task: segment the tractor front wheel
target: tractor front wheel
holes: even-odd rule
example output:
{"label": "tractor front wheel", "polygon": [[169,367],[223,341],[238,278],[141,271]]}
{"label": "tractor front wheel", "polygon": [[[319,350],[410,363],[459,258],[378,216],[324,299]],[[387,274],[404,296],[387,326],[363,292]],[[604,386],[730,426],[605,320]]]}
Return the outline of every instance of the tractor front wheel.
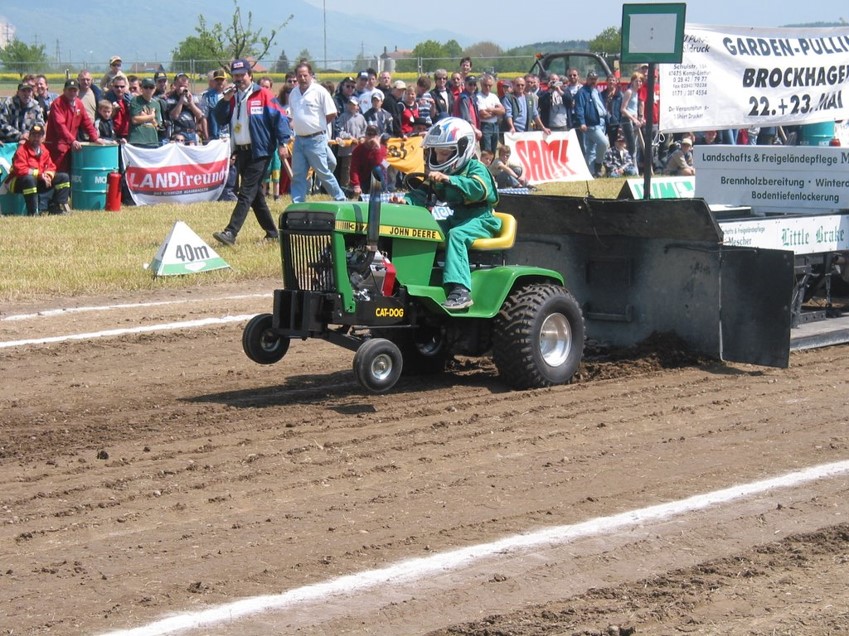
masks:
{"label": "tractor front wheel", "polygon": [[443,372],[450,353],[444,332],[437,326],[421,326],[415,329],[371,329],[374,337],[385,338],[395,343],[401,351],[404,361],[403,376],[433,375]]}
{"label": "tractor front wheel", "polygon": [[403,361],[401,352],[397,345],[390,341],[382,338],[374,338],[364,342],[356,351],[353,362],[353,370],[358,383],[367,390],[374,393],[382,393],[391,389],[401,376]]}
{"label": "tractor front wheel", "polygon": [[249,359],[259,364],[274,364],[283,358],[288,350],[290,342],[288,338],[284,338],[274,333],[272,329],[273,319],[272,315],[267,313],[254,316],[244,328],[242,340],[243,349]]}
{"label": "tractor front wheel", "polygon": [[505,302],[493,325],[493,358],[503,380],[514,389],[538,388],[569,382],[578,368],[582,358],[584,342],[584,321],[579,305],[572,295],[563,287],[552,284],[533,284],[513,291]]}

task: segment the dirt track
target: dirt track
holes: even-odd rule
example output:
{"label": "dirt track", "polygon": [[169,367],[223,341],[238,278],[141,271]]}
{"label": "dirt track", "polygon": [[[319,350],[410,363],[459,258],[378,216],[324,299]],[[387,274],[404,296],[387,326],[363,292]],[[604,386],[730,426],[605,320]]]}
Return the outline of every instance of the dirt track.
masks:
{"label": "dirt track", "polygon": [[[452,551],[550,527],[570,526],[849,458],[846,418],[848,346],[792,354],[791,369],[779,370],[711,362],[691,363],[673,353],[633,360],[588,362],[576,384],[543,391],[507,392],[487,362],[460,358],[448,374],[431,379],[403,380],[389,396],[365,396],[352,380],[350,352],[317,342],[296,342],[280,364],[261,368],[241,353],[241,323],[0,349],[2,528],[0,536],[0,628],[7,634],[86,634],[138,627],[178,612],[194,612],[255,595],[276,594],[413,559],[439,558]],[[845,474],[736,499],[703,510],[488,556],[458,568],[284,607],[192,631],[205,634],[669,634],[843,634],[849,632],[849,476]],[[49,307],[3,307],[0,342],[269,310],[272,280],[249,289],[219,288],[128,298],[73,299],[74,306],[176,300],[174,304],[8,320],[9,316]]]}

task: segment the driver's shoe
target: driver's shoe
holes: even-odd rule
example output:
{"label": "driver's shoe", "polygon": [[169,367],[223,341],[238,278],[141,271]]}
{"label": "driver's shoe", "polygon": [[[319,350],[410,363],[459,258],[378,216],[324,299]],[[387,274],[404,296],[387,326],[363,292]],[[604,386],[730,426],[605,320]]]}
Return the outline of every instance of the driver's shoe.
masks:
{"label": "driver's shoe", "polygon": [[474,304],[470,294],[470,290],[461,285],[456,285],[451,291],[443,304],[443,307],[450,311],[456,311],[468,308]]}

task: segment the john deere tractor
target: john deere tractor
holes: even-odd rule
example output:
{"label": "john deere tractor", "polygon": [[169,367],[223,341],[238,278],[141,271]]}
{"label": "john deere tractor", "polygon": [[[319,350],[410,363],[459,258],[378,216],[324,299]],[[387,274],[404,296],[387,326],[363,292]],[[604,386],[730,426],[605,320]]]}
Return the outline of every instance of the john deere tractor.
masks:
{"label": "john deere tractor", "polygon": [[581,361],[584,339],[584,323],[579,304],[565,288],[561,273],[539,267],[506,265],[506,253],[515,241],[516,223],[512,216],[502,215],[502,231],[494,238],[476,240],[471,249],[473,307],[449,313],[442,305],[446,298],[441,282],[445,238],[430,208],[382,202],[376,195],[367,202],[316,202],[293,204],[281,214],[279,224],[284,287],[274,291],[273,311],[255,316],[243,330],[243,349],[250,359],[261,364],[272,364],[284,358],[292,339],[320,338],[354,351],[353,370],[359,385],[374,393],[389,391],[402,375],[441,373],[452,354],[479,356],[490,352],[502,379],[515,389],[542,387],[569,382]]}

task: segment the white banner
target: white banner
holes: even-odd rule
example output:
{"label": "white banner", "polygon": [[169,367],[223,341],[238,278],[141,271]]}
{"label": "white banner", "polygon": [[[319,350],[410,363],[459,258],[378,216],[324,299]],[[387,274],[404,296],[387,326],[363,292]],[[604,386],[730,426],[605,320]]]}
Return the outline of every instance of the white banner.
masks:
{"label": "white banner", "polygon": [[696,183],[695,196],[703,198],[710,204],[744,205],[760,210],[828,211],[849,208],[849,149],[833,147],[746,146],[696,146],[693,151],[696,170]]}
{"label": "white banner", "polygon": [[523,176],[532,184],[585,180],[593,180],[588,169],[575,130],[564,132],[555,132],[546,137],[541,131],[517,133],[504,133],[504,143],[512,149],[512,156],[520,162],[523,168]]}
{"label": "white banner", "polygon": [[136,147],[128,144],[122,146],[126,183],[132,197],[137,205],[165,203],[191,203],[217,200],[223,190],[229,170],[230,145],[228,140],[215,140],[206,145],[190,146],[172,143],[153,149]]}
{"label": "white banner", "polygon": [[742,128],[814,123],[849,118],[849,34],[849,28],[756,28],[686,24],[682,64],[660,64],[660,102],[663,130],[674,132],[727,128]]}
{"label": "white banner", "polygon": [[821,215],[782,217],[779,223],[775,218],[738,221],[724,221],[720,223],[724,244],[751,247],[792,251],[796,254],[820,254],[826,252],[849,250],[849,215],[837,214]]}

